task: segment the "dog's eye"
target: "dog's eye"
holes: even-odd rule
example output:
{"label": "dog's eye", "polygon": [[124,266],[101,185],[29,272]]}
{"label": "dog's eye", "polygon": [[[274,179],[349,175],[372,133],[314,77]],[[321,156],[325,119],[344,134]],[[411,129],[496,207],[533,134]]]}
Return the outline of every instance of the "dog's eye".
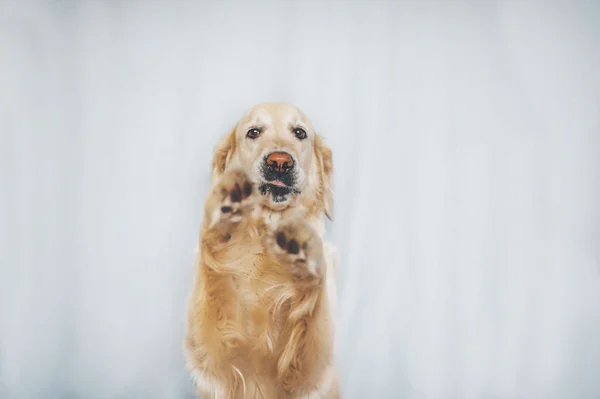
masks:
{"label": "dog's eye", "polygon": [[301,140],[305,139],[307,136],[307,135],[304,129],[300,128],[295,128],[293,131],[297,138]]}
{"label": "dog's eye", "polygon": [[253,129],[249,129],[246,136],[247,137],[251,139],[255,139],[259,136],[261,132],[260,129],[256,128],[251,128]]}

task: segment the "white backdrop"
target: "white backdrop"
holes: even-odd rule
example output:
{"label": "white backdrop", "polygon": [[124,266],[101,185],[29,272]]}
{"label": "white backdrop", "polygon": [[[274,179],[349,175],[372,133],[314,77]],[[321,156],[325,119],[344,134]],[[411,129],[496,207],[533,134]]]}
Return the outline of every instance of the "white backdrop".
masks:
{"label": "white backdrop", "polygon": [[600,24],[600,3],[592,1],[278,1],[3,1],[0,11],[0,399],[73,398],[163,399],[192,397],[181,353],[186,301],[191,284],[193,254],[208,184],[211,154],[217,140],[249,106],[261,101],[286,101],[302,107],[334,150],[337,218],[330,226],[330,237],[340,248],[339,285],[340,304],[338,352],[345,398],[474,399],[600,399]]}

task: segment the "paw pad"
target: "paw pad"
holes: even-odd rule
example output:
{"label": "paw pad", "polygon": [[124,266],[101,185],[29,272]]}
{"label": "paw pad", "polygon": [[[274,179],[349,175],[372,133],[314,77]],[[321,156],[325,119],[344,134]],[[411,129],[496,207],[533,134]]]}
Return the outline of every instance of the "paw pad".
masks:
{"label": "paw pad", "polygon": [[251,212],[256,203],[254,196],[254,185],[251,179],[245,171],[241,169],[232,169],[225,172],[221,177],[212,194],[211,202],[207,206],[208,216],[210,219],[210,227],[220,224],[220,229],[225,230],[236,225],[242,221],[244,217],[251,215]]}
{"label": "paw pad", "polygon": [[246,181],[243,188],[244,198],[248,197],[249,196],[252,194],[253,188],[252,183]]}
{"label": "paw pad", "polygon": [[294,240],[292,238],[288,244],[287,251],[292,254],[298,254],[299,252],[299,247],[298,243]]}
{"label": "paw pad", "polygon": [[243,201],[250,197],[253,192],[253,185],[244,172],[236,171],[231,173],[230,177],[233,181],[222,183],[221,191],[223,198],[223,202],[224,202],[220,208],[221,212],[226,214],[228,213],[235,214],[239,213],[239,207],[243,205]]}
{"label": "paw pad", "polygon": [[271,235],[266,236],[266,244],[273,250],[272,254],[283,264],[287,265],[292,273],[295,277],[306,278],[310,276],[317,277],[321,276],[323,263],[322,259],[322,244],[318,235],[310,226],[306,221],[299,217],[283,221]]}
{"label": "paw pad", "polygon": [[276,237],[277,244],[283,249],[285,249],[286,243],[286,238],[284,233],[283,232],[279,232]]}
{"label": "paw pad", "polygon": [[236,182],[235,186],[231,192],[231,201],[234,202],[241,202],[242,198],[242,194],[240,186]]}
{"label": "paw pad", "polygon": [[[288,253],[296,255],[300,252],[300,247],[297,241],[294,239],[289,240],[289,243],[287,240],[284,232],[279,232],[276,236],[276,241],[280,248],[288,252]],[[305,243],[302,247],[306,249],[308,243]]]}

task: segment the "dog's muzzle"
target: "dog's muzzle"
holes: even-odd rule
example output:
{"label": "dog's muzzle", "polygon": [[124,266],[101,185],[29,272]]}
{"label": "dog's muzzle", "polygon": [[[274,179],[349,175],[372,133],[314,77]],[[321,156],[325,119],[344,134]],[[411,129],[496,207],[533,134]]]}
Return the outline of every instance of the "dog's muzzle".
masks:
{"label": "dog's muzzle", "polygon": [[285,200],[290,193],[298,192],[295,188],[296,178],[295,162],[293,158],[289,153],[281,151],[275,151],[266,155],[263,161],[261,172],[264,181],[259,187],[260,191],[263,195],[272,194],[272,199],[276,202],[280,202]]}

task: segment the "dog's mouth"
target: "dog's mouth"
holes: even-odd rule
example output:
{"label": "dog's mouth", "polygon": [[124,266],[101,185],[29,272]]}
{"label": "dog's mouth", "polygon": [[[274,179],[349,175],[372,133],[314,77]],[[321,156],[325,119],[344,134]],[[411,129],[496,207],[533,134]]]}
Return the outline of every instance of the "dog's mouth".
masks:
{"label": "dog's mouth", "polygon": [[266,181],[258,185],[259,191],[263,196],[270,196],[273,202],[283,202],[287,200],[291,194],[299,194],[299,191],[293,187],[289,186],[282,182],[278,180],[274,180],[270,181]]}

